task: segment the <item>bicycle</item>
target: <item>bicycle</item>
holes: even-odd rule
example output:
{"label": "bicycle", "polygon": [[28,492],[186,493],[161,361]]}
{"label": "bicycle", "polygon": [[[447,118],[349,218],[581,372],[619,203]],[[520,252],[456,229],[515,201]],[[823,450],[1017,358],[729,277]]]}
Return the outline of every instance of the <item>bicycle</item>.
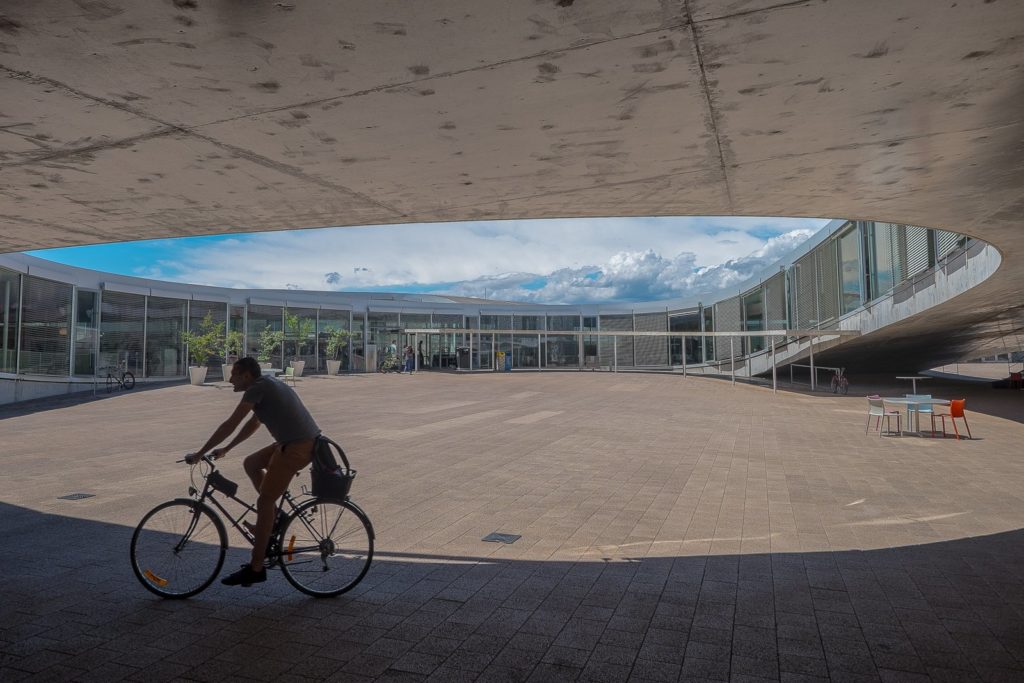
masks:
{"label": "bicycle", "polygon": [[832,393],[840,393],[843,395],[847,395],[849,388],[849,384],[848,379],[845,374],[845,368],[840,368],[834,372],[831,381],[831,387]]}
{"label": "bicycle", "polygon": [[[247,514],[256,511],[255,507],[236,496],[238,485],[219,473],[211,457],[203,456],[190,470],[189,498],[178,498],[158,505],[143,517],[132,536],[130,554],[133,572],[146,589],[163,598],[184,599],[195,595],[207,588],[220,573],[228,546],[226,528],[217,510],[252,546],[255,536],[241,523]],[[268,546],[266,564],[268,568],[279,567],[287,580],[299,591],[318,598],[337,596],[354,588],[366,575],[372,560],[375,536],[372,525],[365,512],[345,494],[343,498],[323,498],[307,493],[303,484],[303,492],[310,500],[298,501],[286,490],[277,507],[274,527]],[[339,445],[323,437],[341,456],[348,488],[355,475]],[[235,518],[214,494],[223,494],[245,509]],[[201,488],[196,485],[195,474],[197,467],[203,480]]]}
{"label": "bicycle", "polygon": [[[107,370],[106,380],[108,393],[112,392],[116,383],[118,389],[131,390],[135,385],[135,379],[134,374],[127,370],[127,361],[120,361],[117,366],[109,366],[103,369]],[[114,370],[117,374],[112,374],[110,370]]]}
{"label": "bicycle", "polygon": [[403,369],[403,365],[399,360],[397,356],[391,355],[387,355],[380,363],[378,367],[378,372],[383,373],[389,373],[394,372],[401,373]]}

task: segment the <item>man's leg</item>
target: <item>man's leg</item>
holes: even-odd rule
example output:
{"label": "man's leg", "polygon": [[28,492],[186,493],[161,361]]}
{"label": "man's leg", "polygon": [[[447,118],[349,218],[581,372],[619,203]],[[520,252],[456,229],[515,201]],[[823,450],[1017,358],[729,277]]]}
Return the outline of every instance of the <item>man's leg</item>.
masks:
{"label": "man's leg", "polygon": [[265,472],[269,465],[272,456],[279,447],[276,443],[259,450],[246,457],[243,462],[243,466],[244,470],[251,480],[256,491],[260,492]]}
{"label": "man's leg", "polygon": [[250,566],[254,572],[263,571],[266,547],[270,538],[274,521],[277,502],[287,489],[291,481],[297,472],[309,465],[313,456],[314,439],[308,439],[289,443],[274,452],[263,477],[257,502],[257,524],[254,532],[255,540]]}

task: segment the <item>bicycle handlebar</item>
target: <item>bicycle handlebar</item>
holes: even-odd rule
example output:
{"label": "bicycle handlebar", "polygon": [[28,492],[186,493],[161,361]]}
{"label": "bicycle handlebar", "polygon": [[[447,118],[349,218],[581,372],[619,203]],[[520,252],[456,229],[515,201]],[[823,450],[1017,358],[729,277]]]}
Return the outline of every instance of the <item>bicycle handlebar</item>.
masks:
{"label": "bicycle handlebar", "polygon": [[[205,454],[201,456],[201,460],[205,461],[208,465],[214,465],[214,459],[209,456]],[[187,463],[188,461],[184,458],[174,462],[179,463]],[[195,463],[189,463],[187,464],[193,465],[198,464],[197,462]]]}

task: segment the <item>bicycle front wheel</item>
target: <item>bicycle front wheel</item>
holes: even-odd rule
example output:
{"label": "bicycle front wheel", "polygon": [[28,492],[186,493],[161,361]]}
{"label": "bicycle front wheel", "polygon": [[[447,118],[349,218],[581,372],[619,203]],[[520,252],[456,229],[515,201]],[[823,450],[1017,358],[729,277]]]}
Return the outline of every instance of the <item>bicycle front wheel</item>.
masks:
{"label": "bicycle front wheel", "polygon": [[125,372],[122,378],[123,382],[124,389],[131,390],[135,385],[135,378],[132,372]]}
{"label": "bicycle front wheel", "polygon": [[300,591],[315,597],[332,597],[350,590],[359,583],[368,571],[373,556],[373,540],[372,527],[363,512],[347,501],[313,499],[299,507],[287,520],[283,529],[280,542],[281,552],[280,565],[287,580]]}
{"label": "bicycle front wheel", "polygon": [[132,568],[137,578],[146,589],[164,598],[183,599],[194,595],[207,588],[221,570],[227,546],[227,535],[222,521],[207,507],[189,500],[174,500],[161,504],[145,515],[133,534],[130,549]]}

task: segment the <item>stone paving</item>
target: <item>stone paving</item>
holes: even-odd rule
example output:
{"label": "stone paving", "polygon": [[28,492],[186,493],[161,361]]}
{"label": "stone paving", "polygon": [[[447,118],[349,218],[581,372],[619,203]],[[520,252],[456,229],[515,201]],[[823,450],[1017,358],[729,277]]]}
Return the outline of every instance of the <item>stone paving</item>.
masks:
{"label": "stone paving", "polygon": [[[162,601],[139,587],[128,565],[131,530],[148,508],[186,492],[189,469],[173,462],[201,444],[239,399],[228,388],[177,386],[83,402],[60,401],[0,410],[3,468],[0,507],[0,680],[435,680],[439,681],[912,680],[1024,680],[1024,458],[1024,393],[931,383],[933,394],[952,397],[967,393],[973,441],[866,435],[864,397],[779,391],[704,378],[644,374],[564,373],[461,375],[421,374],[301,379],[297,388],[327,433],[342,441],[359,471],[352,494],[376,524],[377,553],[367,579],[350,594],[318,602],[295,591],[276,572],[254,589],[213,587],[186,602]],[[480,542],[493,530],[523,535],[512,546]],[[224,474],[242,481],[238,451],[221,463]],[[235,536],[227,568],[245,558],[242,540]],[[95,494],[79,501],[57,500],[72,491]],[[264,431],[251,440],[252,450],[268,441]],[[999,407],[974,413],[971,405]]]}

